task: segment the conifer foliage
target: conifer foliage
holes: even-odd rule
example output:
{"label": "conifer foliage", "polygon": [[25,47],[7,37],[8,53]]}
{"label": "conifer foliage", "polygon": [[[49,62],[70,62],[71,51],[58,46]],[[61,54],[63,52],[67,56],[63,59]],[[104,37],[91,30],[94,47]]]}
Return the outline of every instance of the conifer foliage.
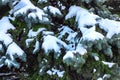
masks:
{"label": "conifer foliage", "polygon": [[119,61],[120,51],[120,21],[119,23],[120,17],[116,14],[112,14],[109,10],[114,7],[105,4],[110,0],[0,0],[0,10],[2,11],[0,14],[0,73],[6,72],[15,72],[19,73],[18,77],[25,79],[32,80],[49,80],[47,79],[54,80],[92,80],[118,80],[120,77],[120,65]]}

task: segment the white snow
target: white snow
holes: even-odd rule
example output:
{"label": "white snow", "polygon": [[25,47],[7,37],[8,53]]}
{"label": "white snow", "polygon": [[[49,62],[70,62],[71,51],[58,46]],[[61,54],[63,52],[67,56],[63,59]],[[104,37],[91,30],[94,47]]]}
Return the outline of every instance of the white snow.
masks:
{"label": "white snow", "polygon": [[59,1],[57,3],[61,9],[61,10],[65,10],[66,7]]}
{"label": "white snow", "polygon": [[96,18],[98,18],[100,17],[92,13],[88,12],[89,11],[81,7],[76,6],[72,6],[69,8],[69,12],[66,16],[65,19],[68,19],[74,17],[72,16],[76,16],[76,20],[78,23],[78,28],[83,27],[87,25],[94,26],[97,22],[96,23]]}
{"label": "white snow", "polygon": [[53,74],[51,70],[49,70],[48,69],[47,74],[52,75]]}
{"label": "white snow", "polygon": [[96,14],[90,13],[87,11],[83,11],[85,12],[78,11],[76,16],[76,20],[78,23],[78,28],[88,26],[96,26],[94,25],[98,22],[96,22],[96,18],[98,18],[98,16],[94,15]]}
{"label": "white snow", "polygon": [[30,38],[35,37],[41,32],[47,29],[44,28],[40,28],[36,31],[31,30],[33,29],[29,30],[28,37]]}
{"label": "white snow", "polygon": [[65,40],[69,41],[70,45],[69,43],[68,45],[69,50],[74,50],[75,48],[75,46],[73,46],[75,43],[75,38],[77,34],[77,32],[75,32],[70,28],[67,26],[61,26],[63,27],[59,28],[60,34],[59,32],[58,38],[60,39],[64,38],[62,37],[65,36],[67,33],[66,39]]}
{"label": "white snow", "polygon": [[66,43],[65,43],[59,39],[51,35],[46,35],[48,36],[44,36],[42,45],[42,49],[44,49],[45,53],[47,53],[52,50],[54,50],[54,52],[57,52],[55,53],[60,52],[61,47],[62,48],[67,48],[67,47]]}
{"label": "white snow", "polygon": [[112,68],[115,64],[115,63],[102,61],[102,63],[106,65],[110,68]]}
{"label": "white snow", "polygon": [[11,60],[14,61],[15,57],[14,59],[14,55],[18,55],[16,56],[20,57],[24,55],[24,51],[14,42],[12,42],[8,47],[6,53],[6,55],[9,55]]}
{"label": "white snow", "polygon": [[67,26],[63,26],[57,30],[61,31],[60,32],[59,34],[61,34],[57,37],[61,39],[63,35],[67,34],[66,33],[72,36],[74,36],[71,34],[75,32],[70,28]]}
{"label": "white snow", "polygon": [[31,39],[26,39],[26,47],[29,47],[31,42],[34,40],[33,38]]}
{"label": "white snow", "polygon": [[[36,6],[35,9],[32,10],[34,11],[28,14],[28,18],[37,19],[38,18],[41,22],[43,20],[43,16],[47,15],[43,12],[44,11],[38,8]],[[46,17],[46,21],[49,21],[48,17],[47,19]],[[44,20],[45,20],[45,19],[44,18]]]}
{"label": "white snow", "polygon": [[[37,18],[37,15],[33,12],[32,12],[28,14],[28,18],[33,18],[33,19]],[[42,18],[42,16],[40,16],[40,21]]]}
{"label": "white snow", "polygon": [[94,73],[97,71],[94,67],[93,72]]}
{"label": "white snow", "polygon": [[64,55],[63,60],[67,59],[68,58],[73,58],[74,56],[73,51],[66,51],[68,52]]}
{"label": "white snow", "polygon": [[88,29],[89,28],[80,27],[82,34],[83,34],[81,40],[85,40],[92,41],[102,39],[105,37],[100,33],[95,31],[95,28],[97,27],[94,26],[92,27]]}
{"label": "white snow", "polygon": [[57,74],[59,78],[60,76],[62,78],[64,74],[65,71],[61,71],[53,68],[52,69],[47,71],[47,74],[52,75],[53,75]]}
{"label": "white snow", "polygon": [[103,80],[101,77],[96,80]]}
{"label": "white snow", "polygon": [[36,7],[28,0],[21,0],[18,4],[14,6],[14,8],[9,12],[12,13],[14,12],[14,16],[17,16],[19,14],[26,14],[26,12],[30,9],[34,9]]}
{"label": "white snow", "polygon": [[31,4],[28,0],[23,1],[25,0],[20,0],[20,2],[12,8],[14,9],[12,10],[16,11],[24,7],[28,4],[32,5]]}
{"label": "white snow", "polygon": [[0,46],[0,51],[1,51],[3,47],[1,43]]}
{"label": "white snow", "polygon": [[80,7],[73,5],[75,6],[71,6],[69,9],[69,12],[66,16],[65,18],[66,20],[73,17],[74,16],[76,16],[77,12],[81,10],[85,10],[86,12],[86,10]]}
{"label": "white snow", "polygon": [[54,35],[54,32],[50,31],[44,31],[42,32],[43,36],[50,35]]}
{"label": "white snow", "polygon": [[100,77],[96,80],[106,80],[106,78],[110,78],[112,76],[109,74],[104,74],[103,77]]}
{"label": "white snow", "polygon": [[1,43],[0,46],[0,54],[2,52],[3,54],[4,50],[3,45]]}
{"label": "white snow", "polygon": [[10,0],[1,0],[1,4],[2,3],[1,5],[6,5],[9,1]]}
{"label": "white snow", "polygon": [[8,33],[6,32],[11,29],[15,29],[15,28],[10,22],[8,18],[9,17],[3,17],[0,21],[0,32]]}
{"label": "white snow", "polygon": [[95,31],[91,31],[87,30],[86,33],[84,33],[81,39],[82,40],[92,41],[102,39],[105,37],[100,33]]}
{"label": "white snow", "polygon": [[34,51],[33,49],[33,54],[35,54],[40,48],[40,42],[38,41],[36,41]]}
{"label": "white snow", "polygon": [[66,51],[68,52],[64,55],[63,60],[67,59],[68,58],[74,58],[74,54],[79,53],[80,55],[84,55],[88,52],[87,51],[82,45],[83,44],[78,44],[75,50],[70,51]]}
{"label": "white snow", "polygon": [[57,8],[52,6],[46,6],[44,9],[45,13],[46,12],[50,11],[50,13],[56,16],[57,15],[62,15],[61,11]]}
{"label": "white snow", "polygon": [[82,45],[83,44],[78,44],[76,48],[76,53],[77,51],[80,55],[84,55],[88,52],[87,51]]}
{"label": "white snow", "polygon": [[94,56],[94,59],[97,61],[99,61],[99,57],[98,56]]}
{"label": "white snow", "polygon": [[0,50],[2,50],[3,46],[0,42]]}
{"label": "white snow", "polygon": [[106,31],[107,33],[106,37],[109,38],[110,38],[115,34],[116,34],[120,33],[120,22],[112,20],[107,19],[103,19],[98,21],[100,28]]}
{"label": "white snow", "polygon": [[4,66],[4,64],[0,64],[0,68]]}
{"label": "white snow", "polygon": [[12,61],[8,59],[5,60],[5,65],[6,65],[10,68],[13,66],[17,68],[21,67],[20,66],[19,64]]}
{"label": "white snow", "polygon": [[46,0],[39,0],[38,3],[46,3],[48,1]]}
{"label": "white snow", "polygon": [[2,32],[0,32],[0,41],[2,41],[4,43],[6,47],[11,43],[13,42],[13,40],[10,36],[9,34],[6,34]]}
{"label": "white snow", "polygon": [[[96,15],[92,13],[91,13],[87,10],[83,8],[76,6],[72,6],[69,8],[69,12],[66,16],[66,19],[68,19],[74,16],[76,16],[76,22],[78,23],[78,27],[81,31],[83,35],[81,39],[84,40],[92,41],[97,40],[105,38],[104,37],[101,33],[96,32],[95,29],[95,27],[96,29],[95,24],[97,24],[97,23],[96,19],[100,17]],[[85,26],[91,26],[93,27],[88,28]]]}
{"label": "white snow", "polygon": [[7,57],[3,56],[1,57],[0,58],[0,68],[4,66],[4,62],[6,58]]}
{"label": "white snow", "polygon": [[31,18],[37,20],[38,18],[39,21],[37,22],[48,22],[49,20],[46,16],[45,18],[46,15],[43,11],[43,10],[39,8],[34,6],[31,2],[30,0],[21,0],[18,4],[14,6],[14,7],[10,12],[11,15],[13,13],[15,17],[21,15],[25,16],[27,12],[29,12],[27,16],[29,17],[27,18]]}
{"label": "white snow", "polygon": [[111,75],[109,74],[104,74],[103,79],[108,78],[110,78]]}

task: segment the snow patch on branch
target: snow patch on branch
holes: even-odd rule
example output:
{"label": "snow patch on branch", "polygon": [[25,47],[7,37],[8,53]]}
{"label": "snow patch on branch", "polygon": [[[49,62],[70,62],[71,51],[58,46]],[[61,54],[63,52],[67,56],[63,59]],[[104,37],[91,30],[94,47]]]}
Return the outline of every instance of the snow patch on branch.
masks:
{"label": "snow patch on branch", "polygon": [[106,65],[110,68],[112,68],[115,64],[115,63],[102,61],[102,63]]}
{"label": "snow patch on branch", "polygon": [[57,75],[57,76],[62,78],[64,75],[65,71],[61,71],[53,68],[52,69],[47,71],[47,74],[52,75],[58,74]]}
{"label": "snow patch on branch", "polygon": [[16,4],[10,12],[10,14],[14,14],[14,17],[21,17],[21,16],[25,17],[25,21],[28,17],[29,20],[30,18],[32,22],[33,21],[35,23],[49,22],[49,20],[47,17],[47,13],[46,15],[43,10],[33,5],[30,0],[22,0],[17,4]]}
{"label": "snow patch on branch", "polygon": [[35,37],[41,32],[47,29],[44,28],[40,28],[36,31],[31,30],[33,29],[29,30],[28,37],[30,38]]}
{"label": "snow patch on branch", "polygon": [[26,61],[25,54],[23,50],[14,42],[12,42],[8,47],[6,53],[6,55],[9,55],[11,60],[14,61],[16,59],[14,58],[19,58],[23,60],[24,61]]}
{"label": "snow patch on branch", "polygon": [[42,3],[40,4],[48,2],[48,0],[38,0],[38,3]]}
{"label": "snow patch on branch", "polygon": [[10,22],[8,17],[3,17],[0,21],[0,32],[8,33],[6,32],[11,29],[14,30],[15,28]]}
{"label": "snow patch on branch", "polygon": [[99,22],[98,22],[101,29],[105,30],[107,33],[106,37],[109,38],[113,38],[111,37],[115,34],[119,34],[120,32],[120,22],[112,20],[106,19],[101,19],[103,20],[99,20]]}
{"label": "snow patch on branch", "polygon": [[33,55],[34,54],[39,51],[37,50],[40,50],[40,42],[38,41],[36,41],[35,46],[33,47],[35,47],[33,51]]}
{"label": "snow patch on branch", "polygon": [[57,8],[52,6],[46,6],[44,9],[44,11],[50,13],[54,15],[52,16],[57,16],[57,15],[61,16],[62,15],[61,11]]}
{"label": "snow patch on branch", "polygon": [[3,44],[7,47],[11,42],[12,44],[13,40],[10,36],[10,34],[6,34],[2,32],[0,32],[0,41],[4,43]]}
{"label": "snow patch on branch", "polygon": [[42,49],[46,52],[44,53],[48,53],[53,50],[55,53],[60,53],[62,51],[59,49],[63,48],[67,48],[67,47],[66,43],[65,43],[59,39],[51,35],[46,35],[48,36],[44,36],[43,38]]}

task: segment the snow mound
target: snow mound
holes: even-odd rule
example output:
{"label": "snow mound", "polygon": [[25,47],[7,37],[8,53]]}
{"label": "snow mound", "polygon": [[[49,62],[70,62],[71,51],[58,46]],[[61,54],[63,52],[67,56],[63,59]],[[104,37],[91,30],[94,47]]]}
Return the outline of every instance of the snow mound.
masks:
{"label": "snow mound", "polygon": [[42,49],[44,49],[45,53],[48,53],[53,50],[55,53],[60,53],[62,51],[59,49],[63,48],[67,48],[67,47],[66,43],[65,43],[59,39],[53,36],[49,35],[45,36],[44,36],[42,45]]}
{"label": "snow mound", "polygon": [[87,51],[82,45],[83,44],[78,44],[75,50],[69,51],[67,51],[67,52],[63,58],[63,60],[65,60],[69,58],[74,58],[75,56],[75,54],[84,55],[88,52]]}
{"label": "snow mound", "polygon": [[82,38],[80,39],[82,40],[86,41],[85,40],[89,41],[100,40],[98,39],[103,39],[104,37],[101,33],[94,31],[89,31],[91,32],[87,32],[87,34],[83,34]]}
{"label": "snow mound", "polygon": [[112,20],[106,19],[101,19],[103,20],[99,20],[99,22],[98,22],[101,29],[105,30],[107,33],[106,37],[109,38],[110,38],[115,34],[119,34],[120,32],[120,22]]}
{"label": "snow mound", "polygon": [[14,61],[16,59],[14,58],[19,58],[23,60],[24,61],[26,61],[25,56],[25,54],[23,50],[14,42],[12,42],[8,47],[6,53],[6,55],[9,55],[11,60]]}
{"label": "snow mound", "polygon": [[36,21],[39,22],[48,22],[49,20],[46,16],[48,15],[46,14],[45,14],[43,10],[39,8],[34,6],[31,2],[30,0],[21,0],[18,4],[14,6],[14,7],[10,12],[10,14],[14,14],[14,17],[18,17],[22,16],[27,17],[27,18],[32,20],[33,21],[34,19],[36,23]]}
{"label": "snow mound", "polygon": [[0,21],[0,32],[8,33],[6,32],[11,29],[15,29],[15,28],[10,22],[8,18],[9,17],[3,17]]}
{"label": "snow mound", "polygon": [[88,11],[80,7],[73,5],[75,6],[72,6],[69,8],[69,12],[66,16],[65,18],[66,20],[73,17],[73,16],[77,16],[76,15],[79,10],[83,11],[81,10],[86,11]]}
{"label": "snow mound", "polygon": [[55,16],[60,15],[62,15],[61,11],[57,8],[52,6],[46,6],[44,9],[45,12],[49,12]]}
{"label": "snow mound", "polygon": [[9,34],[6,34],[2,32],[0,32],[0,41],[4,43],[3,44],[7,47],[11,42],[12,44],[13,40],[10,36]]}

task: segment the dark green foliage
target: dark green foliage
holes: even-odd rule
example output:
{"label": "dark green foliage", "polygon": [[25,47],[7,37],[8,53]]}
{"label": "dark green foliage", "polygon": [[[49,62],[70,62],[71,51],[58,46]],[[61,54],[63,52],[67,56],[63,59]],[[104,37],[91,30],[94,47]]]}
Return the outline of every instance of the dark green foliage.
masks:
{"label": "dark green foliage", "polygon": [[[49,19],[50,17],[50,23],[39,23],[38,21],[34,22],[34,20],[26,20],[28,19],[27,17],[25,21],[26,14],[25,16],[18,16],[13,22],[11,19],[11,23],[15,26],[16,30],[10,30],[7,32],[11,34],[14,41],[15,42],[24,50],[27,56],[27,62],[25,63],[17,59],[20,63],[21,65],[19,70],[17,70],[20,74],[20,76],[21,80],[97,80],[98,77],[103,77],[105,73],[106,74],[109,74],[111,77],[105,80],[118,80],[120,77],[120,50],[120,34],[118,34],[114,35],[111,39],[107,39],[105,38],[101,40],[87,41],[80,41],[82,34],[78,29],[77,26],[78,26],[75,20],[75,17],[71,18],[72,19],[65,20],[65,17],[68,12],[69,7],[73,5],[76,5],[81,6],[87,9],[91,9],[94,8],[93,12],[100,16],[101,17],[106,18],[110,18],[111,20],[112,13],[106,8],[108,7],[103,6],[102,7],[103,3],[98,3],[93,0],[48,0],[48,2],[43,4],[44,3],[37,3],[38,0],[31,0],[32,3],[36,6],[42,9],[45,7],[50,5],[56,7],[60,9],[63,15],[61,17],[52,15],[48,13],[47,12]],[[74,40],[75,43],[71,42],[65,39],[71,34],[66,33],[62,36],[61,40],[65,42],[67,44],[75,44],[75,48],[77,47],[76,46],[79,42],[83,44],[84,48],[85,46],[88,52],[84,55],[80,55],[78,52],[74,53],[74,57],[72,58],[67,58],[66,60],[62,60],[65,55],[67,51],[67,49],[61,49],[60,57],[56,58],[55,59],[55,54],[58,54],[51,50],[51,52],[47,55],[46,55],[41,47],[42,47],[43,40],[43,31],[39,32],[36,37],[29,38],[28,35],[29,30],[31,29],[34,31],[36,31],[41,28],[45,28],[46,30],[44,31],[53,31],[54,35],[54,36],[58,37],[59,36],[61,31],[57,29],[64,25],[67,26],[72,30],[74,31],[70,33],[78,32]],[[57,73],[53,75],[48,75],[47,71],[52,69],[52,68],[56,69],[60,71],[65,71],[63,77],[59,77]],[[0,14],[0,18],[8,14],[9,7],[7,6],[0,6],[0,10],[2,10]],[[36,41],[40,42],[40,48],[34,55],[33,53],[33,49],[34,51]],[[110,68],[101,61],[111,62],[115,62],[117,64]],[[105,37],[106,33],[104,30],[100,29],[99,25],[96,25],[96,31],[102,33]],[[29,47],[26,47],[26,42],[25,44],[26,39],[34,39],[30,43]],[[67,8],[63,11],[60,6],[56,3],[59,1],[64,6]],[[9,69],[5,67],[2,69],[4,70],[0,69],[0,71],[6,72],[7,70],[9,71],[14,71]],[[2,9],[2,7],[6,7],[6,10]],[[95,58],[96,56],[98,59],[97,61]],[[24,75],[26,72],[27,76]],[[4,44],[2,43],[0,43],[0,44]],[[0,57],[2,56],[1,54]],[[24,69],[26,70],[21,70]]]}

